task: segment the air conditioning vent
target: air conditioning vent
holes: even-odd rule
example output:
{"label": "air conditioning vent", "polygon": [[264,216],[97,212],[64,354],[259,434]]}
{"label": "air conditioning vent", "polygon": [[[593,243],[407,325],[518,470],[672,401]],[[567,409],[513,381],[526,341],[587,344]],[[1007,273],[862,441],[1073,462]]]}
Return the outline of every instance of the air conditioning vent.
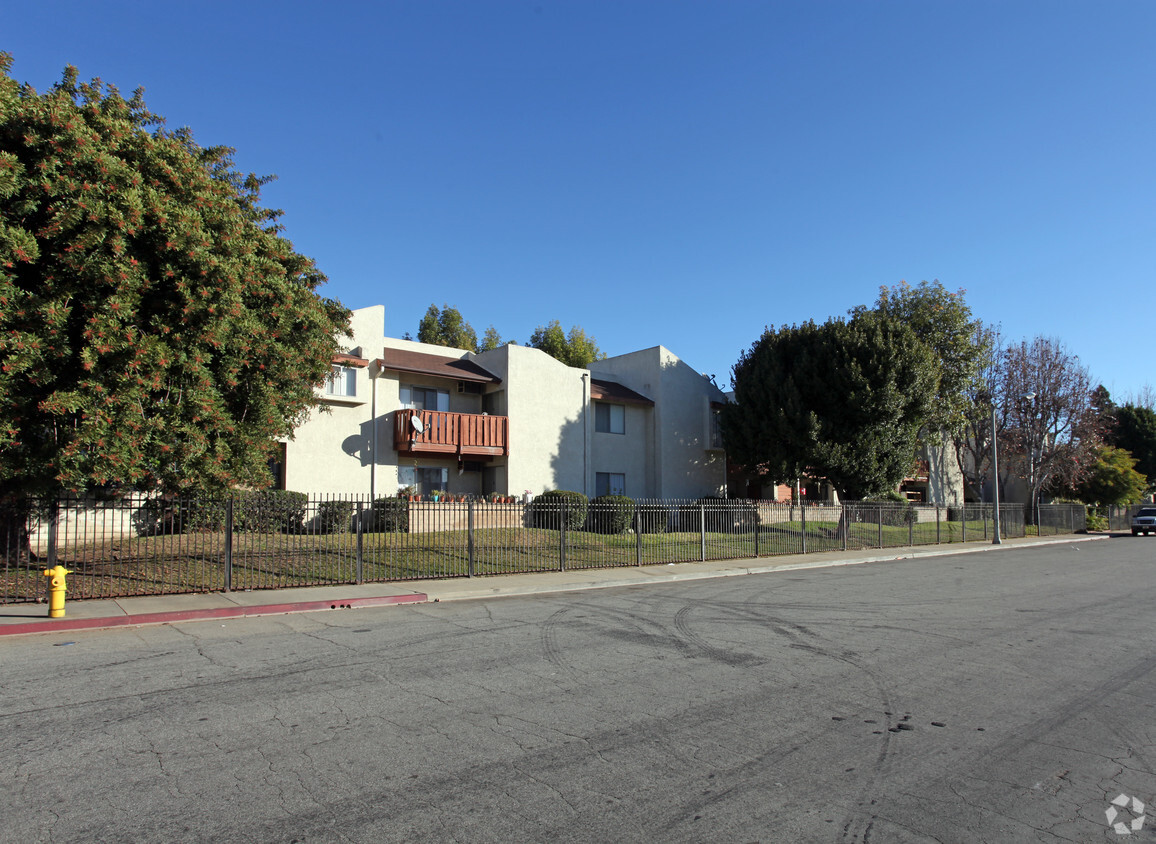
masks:
{"label": "air conditioning vent", "polygon": [[472,382],[458,381],[458,392],[461,393],[481,395],[483,391],[483,385],[476,382]]}

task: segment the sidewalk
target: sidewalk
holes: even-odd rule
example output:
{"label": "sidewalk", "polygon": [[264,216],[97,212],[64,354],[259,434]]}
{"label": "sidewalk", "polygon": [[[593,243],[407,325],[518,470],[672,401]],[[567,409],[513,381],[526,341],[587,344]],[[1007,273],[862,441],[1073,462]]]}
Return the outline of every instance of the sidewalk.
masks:
{"label": "sidewalk", "polygon": [[858,564],[1013,549],[1105,539],[1107,535],[1080,535],[1011,539],[998,546],[983,542],[730,560],[510,575],[240,592],[135,597],[116,599],[67,601],[65,618],[48,619],[46,603],[0,605],[0,636],[234,618],[560,592]]}

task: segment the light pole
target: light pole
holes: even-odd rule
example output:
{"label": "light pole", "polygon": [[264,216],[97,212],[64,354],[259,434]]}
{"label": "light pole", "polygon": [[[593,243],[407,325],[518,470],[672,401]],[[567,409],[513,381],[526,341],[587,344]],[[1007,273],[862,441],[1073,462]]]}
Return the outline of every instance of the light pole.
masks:
{"label": "light pole", "polygon": [[1002,545],[1000,526],[1000,514],[998,470],[998,455],[996,409],[994,400],[991,405],[992,464],[993,468],[992,484],[993,498],[993,528],[994,532],[993,545]]}

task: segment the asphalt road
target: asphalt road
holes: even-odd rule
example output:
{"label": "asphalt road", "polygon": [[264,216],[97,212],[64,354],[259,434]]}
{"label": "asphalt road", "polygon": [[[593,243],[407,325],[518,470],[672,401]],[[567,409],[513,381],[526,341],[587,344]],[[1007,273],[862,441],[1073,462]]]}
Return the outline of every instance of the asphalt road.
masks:
{"label": "asphalt road", "polygon": [[[0,643],[0,841],[376,842],[381,841],[909,842],[1156,841],[1156,537],[1097,542],[599,591],[7,639]],[[1120,793],[1145,803],[1145,826],[1124,836],[1112,830],[1105,812]],[[1115,821],[1139,820],[1130,799]]]}

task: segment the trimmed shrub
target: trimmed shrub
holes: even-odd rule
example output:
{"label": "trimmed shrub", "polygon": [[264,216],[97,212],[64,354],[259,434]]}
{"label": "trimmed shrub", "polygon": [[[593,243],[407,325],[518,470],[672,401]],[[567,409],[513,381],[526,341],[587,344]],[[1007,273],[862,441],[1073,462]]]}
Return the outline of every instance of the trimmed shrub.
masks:
{"label": "trimmed shrub", "polygon": [[705,514],[705,531],[715,533],[732,533],[747,532],[756,530],[761,520],[755,502],[745,499],[727,499],[717,496],[705,496],[692,503],[680,506],[678,512],[679,530],[685,532],[697,532],[702,530],[703,518]]}
{"label": "trimmed shrub", "polygon": [[367,530],[374,532],[388,532],[409,533],[409,501],[399,496],[378,498],[373,501]]}
{"label": "trimmed shrub", "polygon": [[659,534],[667,532],[669,528],[673,509],[667,505],[656,502],[642,502],[636,504],[637,531],[643,534]]}
{"label": "trimmed shrub", "polygon": [[[308,494],[284,490],[265,490],[261,491],[241,491],[236,494],[234,506],[234,528],[239,531],[262,533],[282,532],[287,533],[298,533],[302,531],[308,502]],[[223,527],[223,511],[220,519]]]}
{"label": "trimmed shrub", "polygon": [[587,513],[584,529],[589,532],[605,534],[622,534],[632,527],[635,511],[635,502],[626,496],[616,495],[602,495],[590,501]]}
{"label": "trimmed shrub", "polygon": [[182,509],[180,501],[166,497],[148,499],[142,502],[138,509],[132,514],[131,521],[138,535],[143,536],[165,535],[179,533],[186,528],[182,522]]}
{"label": "trimmed shrub", "polygon": [[310,532],[320,534],[344,533],[349,531],[353,509],[353,503],[347,500],[326,500],[319,503],[317,509],[317,514],[310,524]]}
{"label": "trimmed shrub", "polygon": [[[174,520],[178,526],[178,531],[192,531],[219,532],[225,529],[229,497],[209,498],[196,497],[188,499],[178,499],[173,502],[175,507]],[[236,504],[234,510],[234,526],[236,529],[237,515]]]}
{"label": "trimmed shrub", "polygon": [[562,526],[562,514],[565,513],[565,529],[572,531],[581,530],[585,523],[588,505],[588,499],[583,493],[563,490],[552,490],[536,496],[527,508],[527,518],[529,526],[559,530]]}

